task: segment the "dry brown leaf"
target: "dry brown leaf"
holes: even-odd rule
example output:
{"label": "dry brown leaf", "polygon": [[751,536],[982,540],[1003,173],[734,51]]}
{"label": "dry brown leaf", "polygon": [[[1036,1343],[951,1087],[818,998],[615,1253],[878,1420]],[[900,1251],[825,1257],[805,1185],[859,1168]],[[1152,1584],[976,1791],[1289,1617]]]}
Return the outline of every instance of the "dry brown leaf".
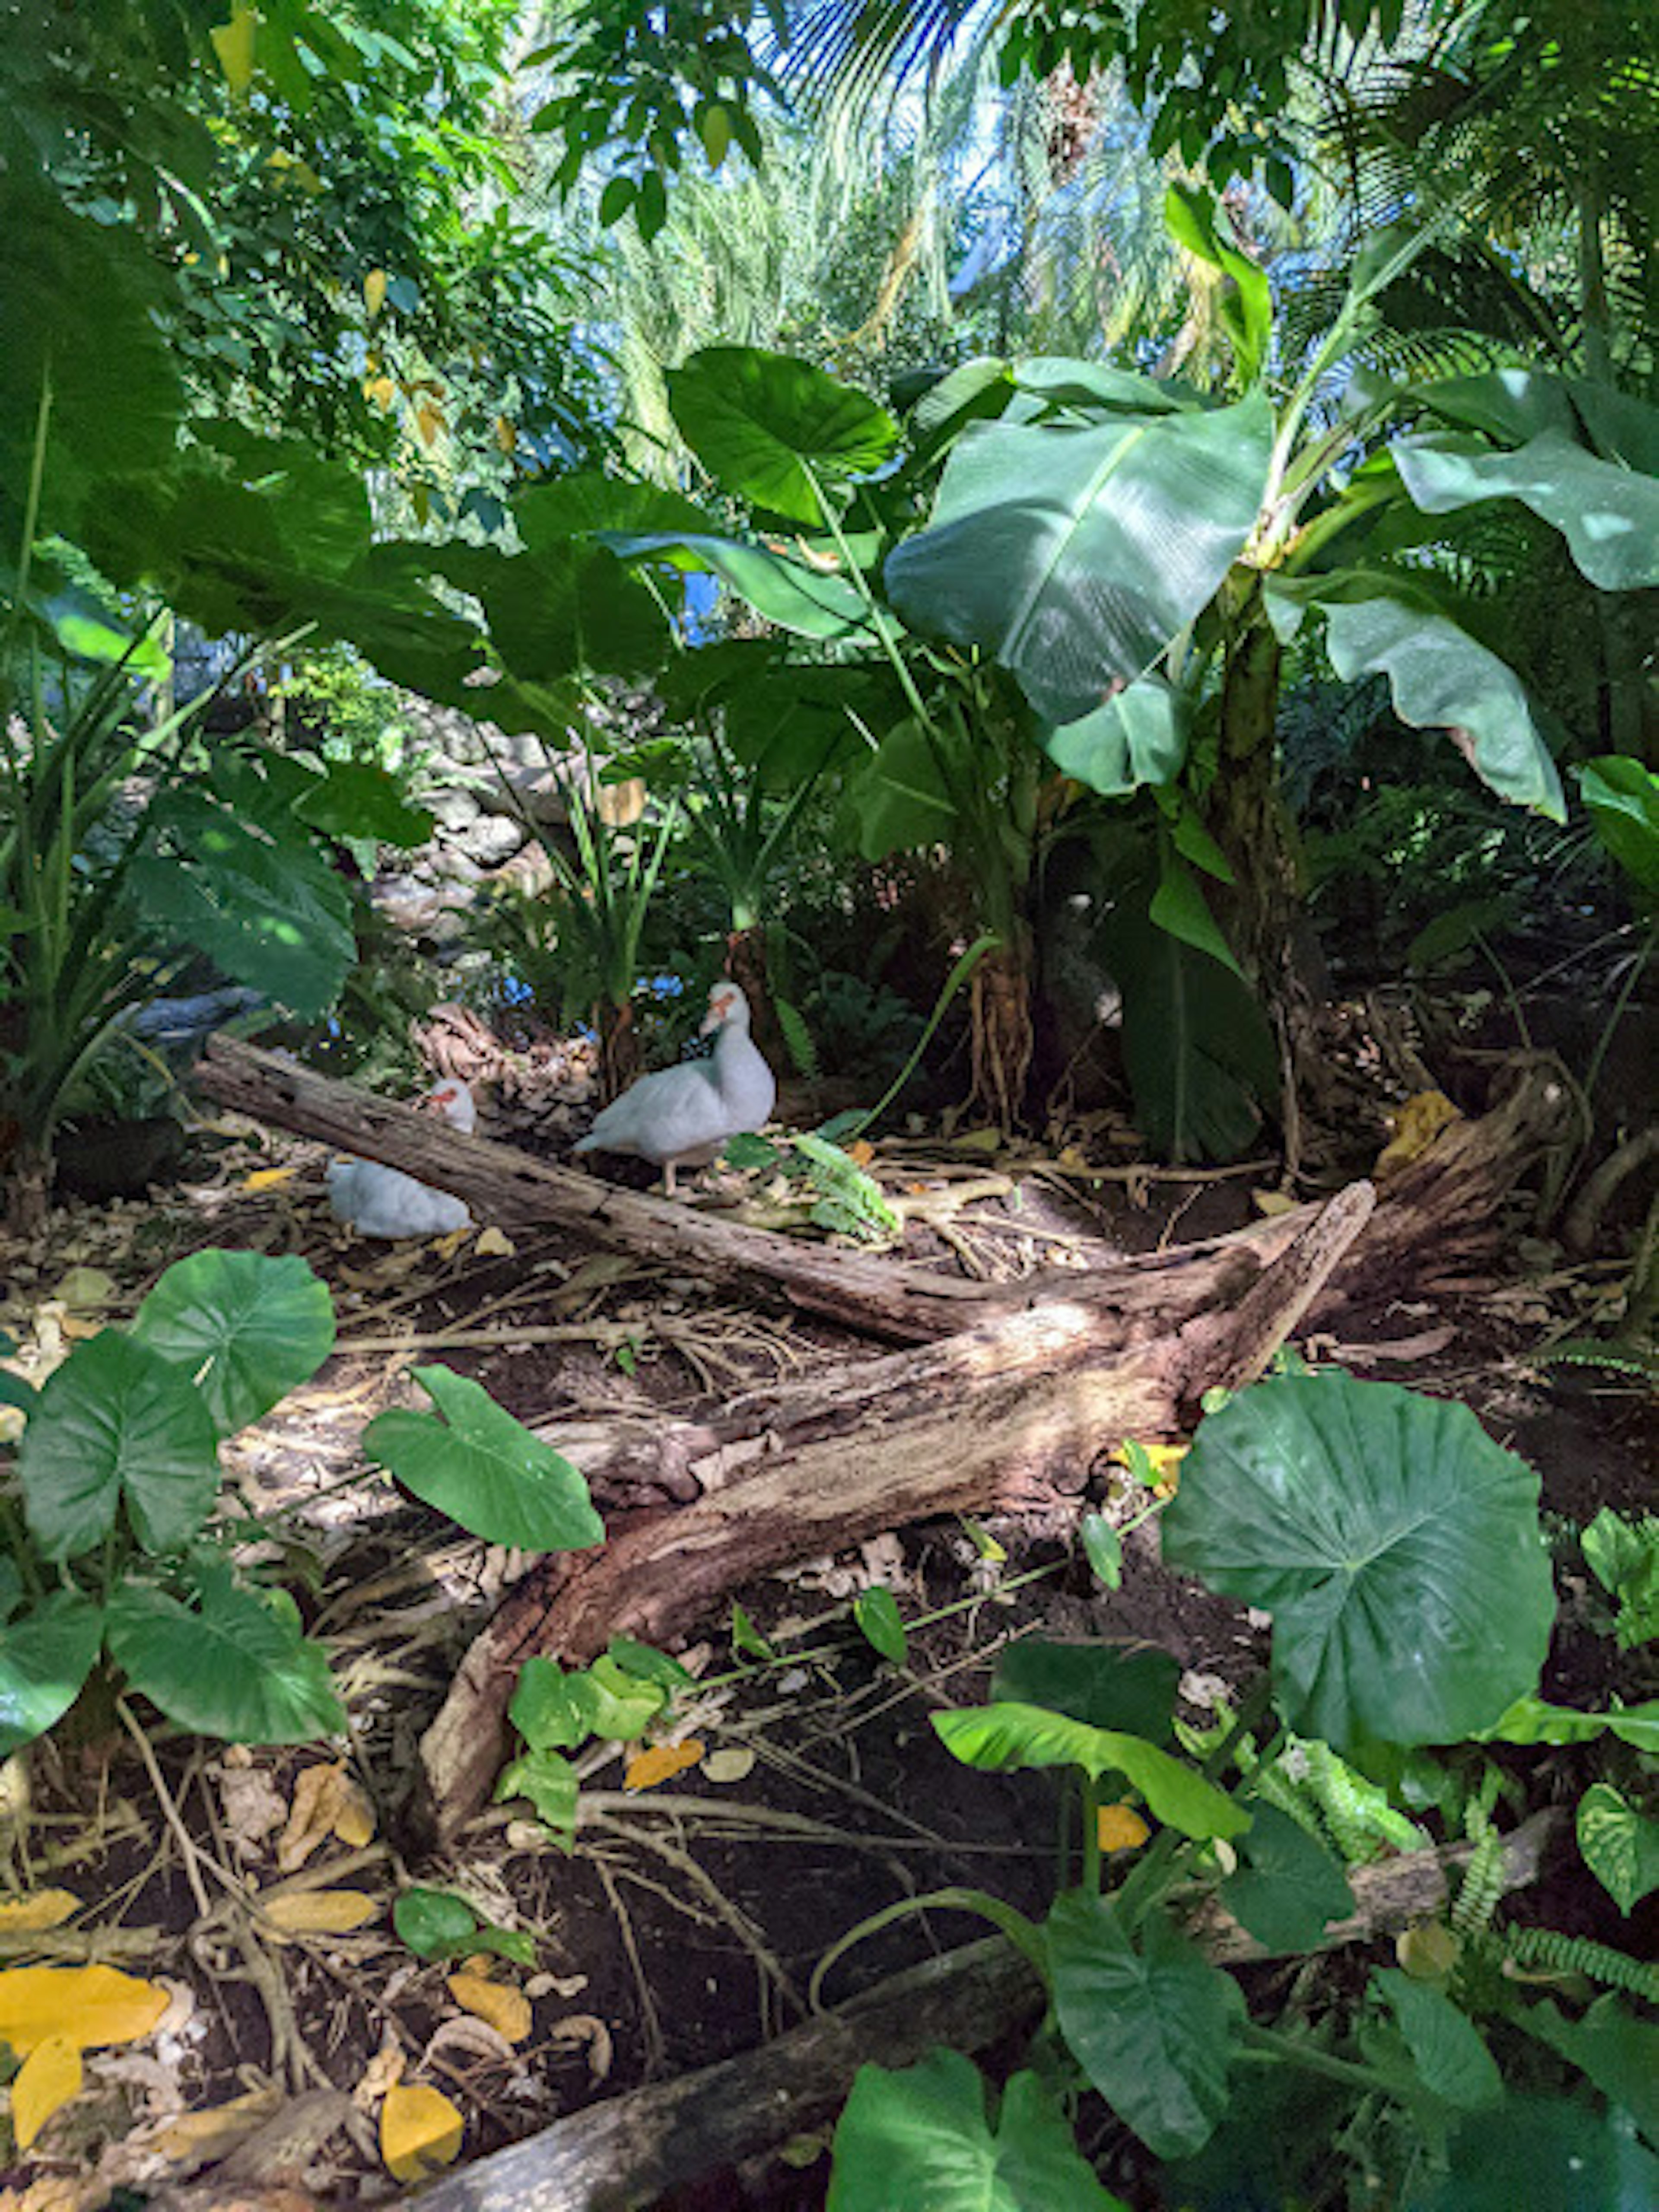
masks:
{"label": "dry brown leaf", "polygon": [[596,2087],[607,2079],[613,2063],[613,2042],[608,2025],[594,2015],[571,2015],[554,2025],[547,2039],[552,2048],[569,2047],[586,2048],[591,2080]]}
{"label": "dry brown leaf", "polygon": [[58,1928],[81,1909],[81,1900],[67,1890],[54,1888],[0,1900],[0,1933],[13,1935],[39,1932]]}
{"label": "dry brown leaf", "polygon": [[281,1872],[295,1872],[331,1834],[355,1848],[360,1848],[374,1836],[374,1814],[363,1790],[347,1775],[343,1761],[311,1766],[301,1772],[295,1784],[289,1818],[277,1848],[276,1863]]}
{"label": "dry brown leaf", "polygon": [[383,2160],[393,2178],[403,2182],[421,2181],[454,2160],[463,2143],[464,2123],[461,2113],[441,2092],[425,2085],[398,2085],[388,2092],[381,2110],[380,2146]]}
{"label": "dry brown leaf", "polygon": [[703,1758],[705,1747],[700,1740],[690,1739],[682,1744],[654,1746],[629,1760],[624,1771],[623,1785],[627,1791],[641,1791],[651,1789],[696,1765]]}
{"label": "dry brown leaf", "polygon": [[351,2101],[358,2111],[370,2111],[379,2105],[386,2094],[401,2081],[407,2062],[406,2054],[396,2034],[387,2029],[381,2047],[364,2071],[351,2093]]}
{"label": "dry brown leaf", "polygon": [[269,2087],[204,2110],[183,2114],[165,2122],[147,2146],[170,2164],[205,2164],[222,2158],[274,2116],[284,2101],[282,2090]]}
{"label": "dry brown leaf", "polygon": [[228,1836],[239,1858],[252,1859],[259,1856],[265,1838],[283,1825],[289,1811],[270,1772],[264,1767],[232,1765],[228,1759],[217,1779]]}
{"label": "dry brown leaf", "polygon": [[361,1928],[380,1915],[380,1902],[363,1893],[349,1889],[317,1889],[276,1895],[260,1902],[260,1909],[271,1924],[289,1934],[343,1934]]}
{"label": "dry brown leaf", "polygon": [[447,1984],[453,1997],[464,2009],[493,2027],[509,2044],[516,2045],[527,2039],[532,2027],[531,2003],[519,1989],[475,1973],[462,1972],[448,1977]]}
{"label": "dry brown leaf", "polygon": [[468,2066],[500,2066],[515,2062],[515,2049],[495,2027],[471,2014],[459,2015],[442,2022],[434,2032],[421,2056],[422,2065],[442,2063],[453,2069]]}

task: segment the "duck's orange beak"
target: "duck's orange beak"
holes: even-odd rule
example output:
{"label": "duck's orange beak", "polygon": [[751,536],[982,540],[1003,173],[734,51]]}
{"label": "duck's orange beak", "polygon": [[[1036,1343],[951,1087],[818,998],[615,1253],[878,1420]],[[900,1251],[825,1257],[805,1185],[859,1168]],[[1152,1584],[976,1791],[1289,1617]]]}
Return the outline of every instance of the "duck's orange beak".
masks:
{"label": "duck's orange beak", "polygon": [[710,994],[708,1011],[700,1028],[700,1035],[708,1036],[723,1026],[732,1010],[734,1001],[732,993],[718,989]]}

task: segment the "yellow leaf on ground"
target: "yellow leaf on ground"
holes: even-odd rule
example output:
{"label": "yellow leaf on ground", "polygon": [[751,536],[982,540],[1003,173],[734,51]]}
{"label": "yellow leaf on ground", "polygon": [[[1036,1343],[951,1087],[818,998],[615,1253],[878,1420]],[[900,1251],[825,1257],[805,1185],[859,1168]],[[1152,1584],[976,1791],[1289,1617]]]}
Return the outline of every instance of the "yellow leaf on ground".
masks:
{"label": "yellow leaf on ground", "polygon": [[81,2092],[84,2077],[80,2046],[70,2035],[53,2034],[40,2039],[26,2060],[11,2087],[12,2126],[19,2150],[27,2150],[53,2113]]}
{"label": "yellow leaf on ground", "polygon": [[320,1889],[276,1895],[260,1904],[264,1917],[276,1927],[289,1933],[334,1934],[350,1932],[379,1917],[381,1908],[378,1900],[363,1893],[348,1889]]}
{"label": "yellow leaf on ground", "polygon": [[1150,1832],[1147,1824],[1134,1808],[1126,1804],[1112,1803],[1097,1807],[1097,1835],[1100,1850],[1109,1853],[1138,1848],[1147,1840]]}
{"label": "yellow leaf on ground", "polygon": [[290,1165],[253,1170],[244,1179],[242,1188],[251,1193],[257,1193],[279,1186],[289,1181],[297,1172],[296,1165]]}
{"label": "yellow leaf on ground", "polygon": [[100,1965],[70,1968],[29,1966],[0,1972],[0,2039],[22,2057],[52,2037],[64,2036],[83,2048],[134,2041],[151,2033],[171,2002],[167,1990],[109,1966]]}
{"label": "yellow leaf on ground", "polygon": [[50,1889],[27,1895],[0,1899],[0,1932],[14,1935],[52,1929],[60,1926],[81,1909],[81,1899],[64,1889]]}
{"label": "yellow leaf on ground", "polygon": [[419,2181],[454,2160],[462,2146],[464,2118],[453,2104],[438,2090],[424,2085],[397,2085],[389,2091],[381,2109],[380,2148],[392,2177],[402,2182]]}
{"label": "yellow leaf on ground", "polygon": [[170,2164],[191,2160],[204,2163],[222,2158],[280,2112],[285,2099],[280,2088],[263,2088],[199,2112],[181,2114],[167,2121],[145,2146]]}
{"label": "yellow leaf on ground", "polygon": [[378,316],[384,304],[387,286],[387,275],[382,268],[370,270],[364,277],[362,289],[367,311],[371,319]]}
{"label": "yellow leaf on ground", "polygon": [[1258,1188],[1251,1190],[1251,1199],[1258,1212],[1265,1217],[1273,1218],[1295,1210],[1297,1201],[1281,1190]]}
{"label": "yellow leaf on ground", "polygon": [[343,1762],[325,1762],[304,1769],[296,1779],[289,1820],[277,1845],[276,1862],[281,1872],[295,1872],[330,1835],[336,1836],[353,1848],[360,1848],[372,1838],[374,1825],[372,1806],[362,1788],[347,1775]]}
{"label": "yellow leaf on ground", "polygon": [[875,1158],[875,1146],[866,1139],[858,1139],[848,1146],[848,1155],[856,1165],[862,1169],[867,1169]]}
{"label": "yellow leaf on ground", "polygon": [[82,1265],[70,1268],[51,1294],[53,1298],[63,1303],[70,1311],[89,1312],[107,1305],[116,1294],[116,1285],[112,1278],[102,1269]]}
{"label": "yellow leaf on ground", "polygon": [[491,1225],[483,1230],[477,1237],[473,1249],[476,1255],[511,1257],[516,1254],[517,1247],[498,1226]]}
{"label": "yellow leaf on ground", "polygon": [[528,2038],[532,2026],[532,2005],[520,1990],[477,1974],[463,1972],[447,1978],[449,1992],[464,2009],[487,2022],[510,2043],[519,2044]]}
{"label": "yellow leaf on ground", "polygon": [[756,1763],[756,1753],[747,1746],[725,1747],[710,1754],[703,1763],[702,1773],[708,1780],[717,1784],[729,1784],[744,1779],[752,1770]]}
{"label": "yellow leaf on ground", "polygon": [[1387,1178],[1423,1156],[1448,1124],[1462,1118],[1459,1109],[1442,1091],[1431,1091],[1416,1094],[1407,1101],[1392,1119],[1393,1136],[1378,1157],[1372,1173],[1379,1178]]}
{"label": "yellow leaf on ground", "polygon": [[210,35],[228,85],[239,100],[246,95],[253,77],[258,13],[251,0],[234,0],[228,21],[210,30]]}
{"label": "yellow leaf on ground", "polygon": [[624,1772],[624,1790],[631,1791],[641,1791],[654,1787],[699,1763],[706,1748],[701,1741],[692,1739],[677,1746],[655,1746],[635,1757],[628,1764]]}

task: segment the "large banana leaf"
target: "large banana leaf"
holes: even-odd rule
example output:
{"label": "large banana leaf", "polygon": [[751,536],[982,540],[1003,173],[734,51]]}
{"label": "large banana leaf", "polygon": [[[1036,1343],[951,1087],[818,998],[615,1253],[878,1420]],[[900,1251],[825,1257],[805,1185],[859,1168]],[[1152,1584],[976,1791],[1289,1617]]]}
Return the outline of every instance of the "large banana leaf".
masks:
{"label": "large banana leaf", "polygon": [[1418,580],[1349,570],[1296,581],[1269,578],[1267,611],[1281,638],[1294,635],[1310,607],[1317,607],[1325,617],[1327,649],[1336,675],[1346,684],[1374,672],[1388,675],[1395,713],[1412,727],[1443,727],[1458,741],[1483,781],[1501,797],[1561,821],[1565,812],[1559,775],[1520,679],[1505,661],[1453,621]]}
{"label": "large banana leaf", "polygon": [[1185,760],[1192,717],[1192,697],[1157,676],[1147,676],[1132,684],[1079,720],[1041,730],[1038,740],[1057,769],[1104,796],[1122,796],[1146,784],[1163,785],[1171,782]]}
{"label": "large banana leaf", "polygon": [[1252,531],[1266,484],[1272,437],[1271,410],[1258,393],[1231,409],[1118,415],[1090,426],[983,424],[967,430],[947,464],[930,526],[897,547],[886,563],[886,587],[896,609],[915,628],[990,652],[1015,675],[1036,713],[1050,724],[1076,723],[1141,675],[1213,595]]}
{"label": "large banana leaf", "polygon": [[1477,439],[1444,433],[1403,440],[1392,448],[1400,474],[1414,504],[1437,515],[1494,499],[1515,498],[1563,534],[1577,566],[1590,582],[1608,592],[1643,588],[1659,583],[1659,478],[1601,459],[1563,432],[1547,430],[1515,452],[1495,452]]}
{"label": "large banana leaf", "polygon": [[665,377],[670,408],[685,441],[723,489],[771,513],[814,526],[823,520],[818,484],[827,480],[871,473],[887,461],[897,441],[897,426],[884,408],[805,362],[750,347],[705,348]]}

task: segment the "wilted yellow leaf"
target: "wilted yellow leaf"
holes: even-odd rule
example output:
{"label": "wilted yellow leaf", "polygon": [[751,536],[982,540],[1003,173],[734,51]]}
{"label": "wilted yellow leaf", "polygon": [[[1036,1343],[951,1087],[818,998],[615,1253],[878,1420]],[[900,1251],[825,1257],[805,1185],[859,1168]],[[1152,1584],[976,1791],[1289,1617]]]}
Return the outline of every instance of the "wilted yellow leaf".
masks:
{"label": "wilted yellow leaf", "polygon": [[1372,1173],[1381,1179],[1396,1173],[1424,1154],[1448,1124],[1462,1117],[1458,1109],[1439,1091],[1431,1091],[1416,1094],[1407,1101],[1393,1118],[1393,1136],[1378,1158]]}
{"label": "wilted yellow leaf", "polygon": [[398,2085],[389,2090],[381,2109],[380,2142],[382,2158],[393,2178],[403,2182],[418,2181],[453,2161],[462,2144],[464,2124],[461,2113],[440,2091],[424,2085]]}
{"label": "wilted yellow leaf", "polygon": [[350,1932],[378,1917],[381,1909],[377,1900],[363,1893],[347,1889],[322,1889],[276,1895],[262,1903],[263,1914],[276,1927],[289,1933],[334,1934]]}
{"label": "wilted yellow leaf", "polygon": [[88,1266],[76,1266],[68,1270],[52,1293],[53,1298],[63,1303],[70,1311],[90,1312],[108,1304],[117,1292],[113,1279],[103,1270]]}
{"label": "wilted yellow leaf", "polygon": [[331,1834],[354,1848],[360,1848],[373,1838],[374,1825],[372,1807],[360,1786],[348,1776],[343,1762],[324,1763],[304,1769],[296,1779],[289,1817],[277,1846],[276,1863],[282,1872],[295,1872]]}
{"label": "wilted yellow leaf", "polygon": [[640,1791],[650,1789],[697,1764],[703,1755],[705,1747],[702,1741],[692,1739],[677,1746],[655,1746],[635,1756],[628,1764],[623,1775],[625,1790]]}
{"label": "wilted yellow leaf", "polygon": [[253,76],[258,14],[251,0],[234,0],[228,22],[211,29],[210,34],[223,74],[233,94],[239,99],[246,95]]}
{"label": "wilted yellow leaf", "polygon": [[64,2036],[83,2048],[133,2041],[150,2033],[167,2008],[170,2000],[166,1989],[110,1967],[100,1965],[70,1968],[29,1966],[0,1972],[0,2039],[22,2057],[52,2037]]}
{"label": "wilted yellow leaf", "polygon": [[495,425],[495,441],[500,450],[504,453],[511,455],[516,450],[518,433],[515,425],[506,416],[497,416]]}
{"label": "wilted yellow leaf", "polygon": [[509,2043],[519,2044],[529,2036],[533,2023],[530,2002],[519,1989],[473,1973],[461,1972],[447,1978],[449,1992],[464,2009],[489,2023]]}
{"label": "wilted yellow leaf", "polygon": [[1401,1967],[1413,1979],[1432,1982],[1445,1979],[1457,1965],[1463,1946],[1461,1936],[1443,1922],[1434,1920],[1415,1923],[1396,1936],[1396,1958]]}
{"label": "wilted yellow leaf", "polygon": [[383,269],[376,268],[368,271],[363,280],[362,290],[368,313],[372,319],[379,315],[384,304],[387,286],[386,272]]}
{"label": "wilted yellow leaf", "polygon": [[27,1895],[0,1899],[0,1932],[14,1935],[35,1932],[58,1928],[81,1909],[81,1899],[64,1889],[50,1889]]}
{"label": "wilted yellow leaf", "polygon": [[434,443],[445,427],[445,419],[442,410],[429,402],[422,400],[416,408],[416,426],[422,442],[429,447]]}
{"label": "wilted yellow leaf", "polygon": [[384,411],[389,410],[395,404],[398,394],[398,386],[391,376],[382,374],[366,378],[363,386],[365,396],[370,398]]}
{"label": "wilted yellow leaf", "polygon": [[276,1187],[289,1181],[297,1171],[297,1167],[291,1165],[252,1170],[244,1179],[243,1187],[247,1192],[256,1193]]}
{"label": "wilted yellow leaf", "polygon": [[1251,1190],[1251,1199],[1260,1214],[1270,1218],[1276,1217],[1295,1210],[1297,1202],[1284,1191],[1258,1188]]}
{"label": "wilted yellow leaf", "polygon": [[708,1780],[717,1784],[728,1784],[742,1780],[752,1771],[756,1762],[756,1753],[746,1746],[725,1747],[710,1754],[703,1763],[702,1773]]}
{"label": "wilted yellow leaf", "polygon": [[485,1228],[477,1236],[473,1247],[476,1255],[481,1256],[514,1256],[517,1247],[499,1227],[492,1225]]}
{"label": "wilted yellow leaf", "polygon": [[39,2042],[23,2064],[11,2087],[12,2125],[19,2150],[27,2150],[52,2113],[80,2093],[84,2077],[80,2046],[71,2036],[54,2033]]}
{"label": "wilted yellow leaf", "polygon": [[1126,1804],[1112,1802],[1097,1808],[1097,1835],[1100,1850],[1109,1853],[1138,1848],[1147,1840],[1150,1832],[1147,1824],[1134,1808]]}
{"label": "wilted yellow leaf", "polygon": [[191,2160],[204,2163],[222,2158],[276,2114],[284,2100],[281,2089],[265,2087],[199,2112],[178,2115],[167,2122],[144,2146],[171,2164]]}

